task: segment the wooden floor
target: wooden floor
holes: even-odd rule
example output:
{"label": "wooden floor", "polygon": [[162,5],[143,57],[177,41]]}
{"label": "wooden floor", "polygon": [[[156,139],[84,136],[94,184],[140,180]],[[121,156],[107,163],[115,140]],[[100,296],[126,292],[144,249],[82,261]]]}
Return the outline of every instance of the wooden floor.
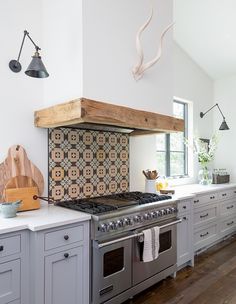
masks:
{"label": "wooden floor", "polygon": [[235,236],[211,248],[207,251],[195,257],[195,265],[194,269],[188,267],[178,272],[176,279],[168,278],[159,283],[133,298],[134,299],[124,303],[126,304],[178,304],[232,304],[236,304],[236,234]]}

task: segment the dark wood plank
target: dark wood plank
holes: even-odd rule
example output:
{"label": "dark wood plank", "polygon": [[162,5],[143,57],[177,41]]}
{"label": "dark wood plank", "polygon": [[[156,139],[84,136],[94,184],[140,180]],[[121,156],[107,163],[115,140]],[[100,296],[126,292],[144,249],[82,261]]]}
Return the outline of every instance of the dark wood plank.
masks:
{"label": "dark wood plank", "polygon": [[138,295],[131,301],[124,302],[127,304],[206,304],[236,304],[236,239],[236,235],[214,246],[207,251],[195,257],[195,269],[188,267],[178,272],[176,279],[168,278],[159,283]]}

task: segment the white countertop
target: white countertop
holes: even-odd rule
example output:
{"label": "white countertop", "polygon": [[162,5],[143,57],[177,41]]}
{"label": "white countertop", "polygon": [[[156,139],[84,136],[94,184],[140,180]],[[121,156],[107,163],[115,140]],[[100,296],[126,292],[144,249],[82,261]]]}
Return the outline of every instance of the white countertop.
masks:
{"label": "white countertop", "polygon": [[[38,210],[22,212],[17,213],[17,217],[8,219],[2,218],[1,213],[0,214],[0,234],[17,231],[25,229],[28,229],[32,231],[37,231],[69,224],[77,223],[91,219],[91,215],[82,212],[70,210],[65,208],[55,206],[42,203],[40,209]],[[236,183],[228,183],[230,184],[213,185],[205,186],[197,184],[183,185],[174,187],[175,191],[175,194],[172,199],[175,200],[181,200],[191,198],[198,194],[210,193],[211,192],[222,191],[225,189],[236,187]]]}
{"label": "white countertop", "polygon": [[223,190],[231,188],[236,187],[236,183],[230,183],[226,184],[213,184],[205,186],[203,185],[197,184],[193,184],[177,186],[174,187],[176,197],[183,198],[184,196],[193,194],[194,195],[207,193],[214,192],[223,191]]}
{"label": "white countertop", "polygon": [[55,206],[46,204],[47,203],[42,203],[40,209],[31,211],[19,212],[17,213],[17,217],[13,218],[6,219],[2,217],[0,212],[0,234],[17,231],[25,229],[28,229],[32,231],[37,231],[41,230],[79,222],[80,222],[92,219],[90,215],[82,212],[70,210],[65,208]]}

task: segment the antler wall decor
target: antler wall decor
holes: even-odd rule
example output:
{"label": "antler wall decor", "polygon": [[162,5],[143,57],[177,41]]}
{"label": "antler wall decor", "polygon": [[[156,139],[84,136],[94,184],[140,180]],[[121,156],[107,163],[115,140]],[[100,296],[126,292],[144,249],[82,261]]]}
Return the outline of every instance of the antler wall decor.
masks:
{"label": "antler wall decor", "polygon": [[143,32],[148,26],[153,18],[153,14],[154,10],[152,5],[150,16],[146,22],[141,26],[137,33],[136,38],[136,47],[138,58],[137,62],[134,66],[132,70],[133,76],[136,81],[142,78],[145,71],[152,67],[153,66],[160,60],[162,53],[162,48],[164,37],[169,30],[173,27],[174,23],[174,22],[167,26],[164,30],[161,35],[159,47],[157,53],[157,55],[151,60],[146,63],[144,63],[144,55],[140,39]]}

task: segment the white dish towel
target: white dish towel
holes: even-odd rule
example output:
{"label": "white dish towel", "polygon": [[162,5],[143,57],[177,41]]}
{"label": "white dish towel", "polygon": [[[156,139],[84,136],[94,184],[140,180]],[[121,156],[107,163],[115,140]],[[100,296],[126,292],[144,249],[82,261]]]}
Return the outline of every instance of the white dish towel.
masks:
{"label": "white dish towel", "polygon": [[159,253],[159,249],[160,245],[159,240],[160,229],[157,225],[156,227],[151,228],[143,231],[144,237],[143,256],[143,262],[150,262],[158,258]]}

